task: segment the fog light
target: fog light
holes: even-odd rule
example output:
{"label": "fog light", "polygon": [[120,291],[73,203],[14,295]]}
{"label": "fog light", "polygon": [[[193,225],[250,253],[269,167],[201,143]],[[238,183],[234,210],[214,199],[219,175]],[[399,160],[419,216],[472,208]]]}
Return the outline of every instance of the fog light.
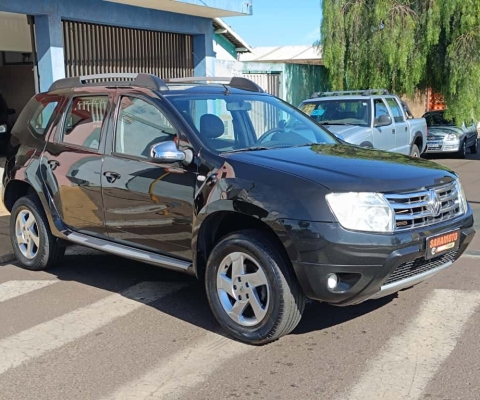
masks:
{"label": "fog light", "polygon": [[327,285],[329,289],[333,289],[337,287],[338,283],[338,277],[336,274],[332,273],[327,278]]}

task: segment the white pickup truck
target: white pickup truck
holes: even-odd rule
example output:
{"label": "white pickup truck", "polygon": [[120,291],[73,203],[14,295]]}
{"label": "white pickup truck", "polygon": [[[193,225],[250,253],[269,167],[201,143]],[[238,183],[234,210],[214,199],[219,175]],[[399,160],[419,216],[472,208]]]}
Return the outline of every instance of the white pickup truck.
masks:
{"label": "white pickup truck", "polygon": [[384,89],[376,89],[372,90],[314,93],[311,98],[302,102],[299,109],[314,119],[342,140],[356,145],[405,154],[418,158],[426,149],[427,139],[427,127],[425,118],[415,119],[405,103],[396,96],[389,93]]}

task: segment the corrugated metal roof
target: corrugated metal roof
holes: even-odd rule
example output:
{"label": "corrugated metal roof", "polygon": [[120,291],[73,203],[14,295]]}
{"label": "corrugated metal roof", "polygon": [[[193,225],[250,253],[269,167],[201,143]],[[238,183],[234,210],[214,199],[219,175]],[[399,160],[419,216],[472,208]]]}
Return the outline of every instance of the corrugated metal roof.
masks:
{"label": "corrugated metal roof", "polygon": [[235,46],[238,53],[253,53],[253,49],[229,26],[220,18],[213,18],[213,24],[214,30],[224,30],[225,32],[220,34],[227,39]]}
{"label": "corrugated metal roof", "polygon": [[290,46],[268,47],[255,47],[253,50],[254,54],[242,54],[239,61],[248,62],[261,62],[284,63],[307,64],[323,65],[322,54],[322,49],[312,45],[307,45],[303,46]]}

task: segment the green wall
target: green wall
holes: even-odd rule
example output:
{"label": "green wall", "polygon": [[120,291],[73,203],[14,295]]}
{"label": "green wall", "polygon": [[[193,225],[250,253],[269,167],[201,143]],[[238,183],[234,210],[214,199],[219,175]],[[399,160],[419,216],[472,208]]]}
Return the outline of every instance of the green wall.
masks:
{"label": "green wall", "polygon": [[296,106],[297,106],[304,100],[310,97],[314,92],[329,90],[326,71],[325,67],[316,65],[285,64],[284,71],[285,89],[284,96],[286,101]]}

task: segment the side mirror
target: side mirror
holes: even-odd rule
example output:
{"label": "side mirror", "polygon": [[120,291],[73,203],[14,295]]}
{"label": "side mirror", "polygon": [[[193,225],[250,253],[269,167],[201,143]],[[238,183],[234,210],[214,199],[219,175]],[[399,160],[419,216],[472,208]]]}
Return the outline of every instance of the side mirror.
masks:
{"label": "side mirror", "polygon": [[8,111],[8,115],[12,115],[16,114],[16,110],[14,109],[10,109],[9,107]]}
{"label": "side mirror", "polygon": [[152,145],[150,151],[150,157],[151,161],[155,162],[164,163],[171,163],[185,161],[186,157],[186,153],[178,149],[174,141],[166,141],[168,142],[163,142]]}
{"label": "side mirror", "polygon": [[286,125],[287,127],[287,123],[286,121],[282,119],[282,120],[279,121],[279,128],[281,129],[285,129]]}
{"label": "side mirror", "polygon": [[375,121],[375,127],[380,127],[387,126],[392,124],[392,118],[388,115],[382,115],[377,119]]}

